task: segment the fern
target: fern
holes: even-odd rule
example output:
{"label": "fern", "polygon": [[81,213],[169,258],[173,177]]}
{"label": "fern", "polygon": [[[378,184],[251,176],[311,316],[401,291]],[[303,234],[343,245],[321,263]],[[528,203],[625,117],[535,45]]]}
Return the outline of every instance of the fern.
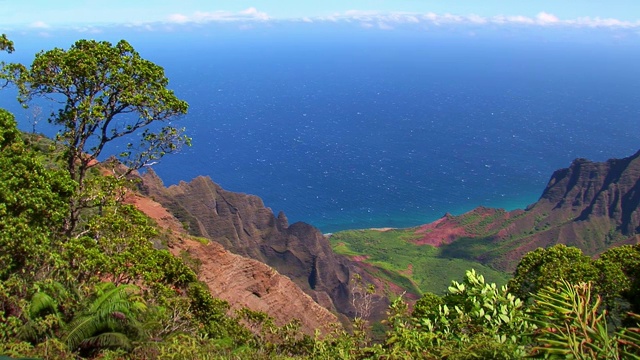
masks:
{"label": "fern", "polygon": [[131,350],[131,340],[129,336],[139,337],[142,333],[137,317],[147,308],[139,294],[139,289],[132,285],[124,285],[116,286],[112,283],[104,283],[97,287],[97,298],[89,305],[87,310],[76,317],[69,325],[65,340],[69,349],[74,350],[78,349],[87,350],[105,348],[119,348],[125,350]]}
{"label": "fern", "polygon": [[47,337],[52,335],[55,329],[60,327],[62,323],[57,307],[57,302],[51,296],[44,292],[39,291],[32,296],[27,315],[27,320],[20,328],[18,334],[19,338],[34,343],[38,343]]}
{"label": "fern", "polygon": [[29,315],[31,319],[35,319],[39,317],[57,312],[57,304],[55,300],[45,292],[36,292],[32,297],[29,309]]}
{"label": "fern", "polygon": [[85,349],[90,349],[99,348],[103,349],[110,348],[114,348],[121,349],[127,351],[131,351],[133,347],[131,340],[125,335],[121,333],[115,332],[108,332],[84,339],[79,345],[80,348]]}

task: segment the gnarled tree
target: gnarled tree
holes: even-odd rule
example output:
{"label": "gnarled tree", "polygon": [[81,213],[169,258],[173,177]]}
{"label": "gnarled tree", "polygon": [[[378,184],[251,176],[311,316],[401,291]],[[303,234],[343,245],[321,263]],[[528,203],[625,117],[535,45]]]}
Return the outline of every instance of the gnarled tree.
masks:
{"label": "gnarled tree", "polygon": [[[137,141],[126,142],[126,147],[115,156],[130,169],[137,169],[189,143],[190,139],[183,134],[183,130],[172,126],[169,120],[187,112],[188,104],[178,98],[167,87],[168,81],[161,67],[141,57],[128,42],[122,40],[115,45],[105,41],[79,40],[67,50],[57,48],[37,54],[28,71],[22,72],[19,80],[21,100],[24,104],[37,97],[44,97],[60,104],[57,113],[52,113],[48,121],[60,127],[56,138],[66,147],[64,159],[71,178],[77,182],[79,195],[85,190],[85,179],[87,172],[101,155],[106,145],[120,138],[137,138]],[[71,202],[71,213],[65,230],[70,234],[76,226],[80,212],[85,205],[77,195]]]}

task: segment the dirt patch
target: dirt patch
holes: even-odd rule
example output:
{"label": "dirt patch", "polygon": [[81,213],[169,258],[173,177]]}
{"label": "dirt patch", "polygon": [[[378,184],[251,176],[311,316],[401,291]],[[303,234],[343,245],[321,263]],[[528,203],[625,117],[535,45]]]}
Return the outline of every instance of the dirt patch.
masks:
{"label": "dirt patch", "polygon": [[353,256],[350,258],[352,261],[359,262],[363,262],[369,259],[370,257],[366,255],[356,255],[358,256]]}
{"label": "dirt patch", "polygon": [[124,202],[135,206],[139,210],[152,219],[162,228],[171,230],[176,234],[186,235],[186,232],[180,222],[159,203],[147,197],[132,193],[128,193],[125,198]]}
{"label": "dirt patch", "polygon": [[411,277],[413,273],[413,266],[412,264],[408,264],[407,270],[397,271],[401,274],[407,277]]}
{"label": "dirt patch", "polygon": [[451,216],[445,216],[429,224],[424,225],[418,228],[415,233],[417,235],[422,235],[421,237],[412,241],[414,243],[418,245],[429,245],[437,247],[451,243],[461,237],[466,237],[471,236],[464,228],[464,227],[452,221]]}

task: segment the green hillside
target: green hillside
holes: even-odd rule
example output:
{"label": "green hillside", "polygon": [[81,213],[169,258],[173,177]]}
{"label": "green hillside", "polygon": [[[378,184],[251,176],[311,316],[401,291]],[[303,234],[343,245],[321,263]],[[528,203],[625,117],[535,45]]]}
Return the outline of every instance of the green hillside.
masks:
{"label": "green hillside", "polygon": [[488,281],[501,285],[506,284],[509,278],[507,273],[497,271],[478,262],[462,258],[456,258],[444,254],[443,249],[427,245],[417,245],[410,241],[419,238],[415,233],[415,229],[395,229],[387,231],[369,230],[352,230],[335,233],[329,239],[335,252],[360,260],[376,269],[372,275],[388,280],[400,286],[406,291],[417,294],[428,292],[439,294],[445,293],[452,280],[463,278],[466,270],[473,269],[483,274]]}

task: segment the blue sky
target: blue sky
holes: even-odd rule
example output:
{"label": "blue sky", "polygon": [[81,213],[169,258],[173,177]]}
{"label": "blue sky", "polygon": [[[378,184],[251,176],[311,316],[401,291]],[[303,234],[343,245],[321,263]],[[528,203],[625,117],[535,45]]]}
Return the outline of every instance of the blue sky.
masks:
{"label": "blue sky", "polygon": [[189,23],[243,21],[259,21],[263,22],[287,20],[313,22],[324,21],[355,20],[382,29],[392,29],[395,24],[406,22],[413,23],[425,21],[437,24],[470,22],[478,24],[557,26],[562,25],[578,27],[616,27],[640,30],[640,0],[614,0],[610,1],[590,0],[448,0],[433,1],[427,0],[211,0],[68,0],[61,1],[41,0],[0,0],[0,30],[5,32],[28,29],[44,31],[64,27],[97,27],[107,25],[147,26],[151,24],[183,25]]}

